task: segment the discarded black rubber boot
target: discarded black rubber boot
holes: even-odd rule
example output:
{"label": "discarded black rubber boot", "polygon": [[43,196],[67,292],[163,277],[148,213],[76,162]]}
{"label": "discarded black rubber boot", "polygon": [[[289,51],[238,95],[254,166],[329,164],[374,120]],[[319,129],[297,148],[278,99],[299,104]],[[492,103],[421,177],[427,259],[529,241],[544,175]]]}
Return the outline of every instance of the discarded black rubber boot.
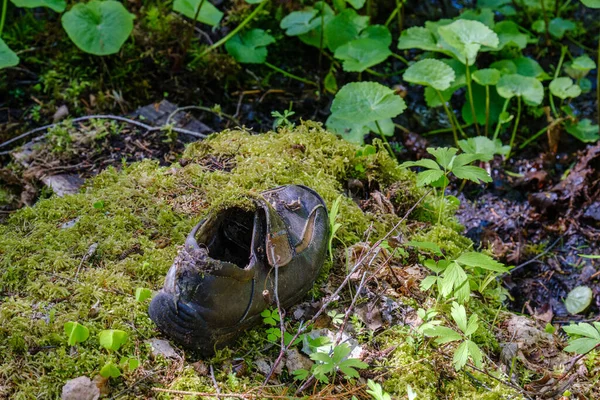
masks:
{"label": "discarded black rubber boot", "polygon": [[236,338],[240,332],[261,321],[260,312],[275,305],[275,278],[274,269],[278,268],[278,295],[283,308],[299,302],[311,288],[325,260],[329,230],[327,211],[322,198],[313,190],[304,186],[288,185],[264,192],[261,199],[256,200],[257,210],[250,212],[235,207],[209,216],[194,227],[166,276],[164,287],[153,299],[149,308],[150,317],[161,331],[186,347],[195,349],[204,355],[211,355],[216,348],[224,346]]}

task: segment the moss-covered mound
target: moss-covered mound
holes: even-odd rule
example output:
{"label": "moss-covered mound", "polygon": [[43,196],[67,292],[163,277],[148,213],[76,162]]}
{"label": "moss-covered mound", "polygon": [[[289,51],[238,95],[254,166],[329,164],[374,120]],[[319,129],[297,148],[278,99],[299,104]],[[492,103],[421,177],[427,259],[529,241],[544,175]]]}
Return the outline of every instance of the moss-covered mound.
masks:
{"label": "moss-covered mound", "polygon": [[[232,205],[252,206],[248,198],[266,189],[289,183],[303,184],[318,190],[329,206],[342,193],[347,192],[348,180],[383,189],[394,186],[393,204],[403,213],[423,195],[414,185],[413,175],[399,168],[384,150],[368,156],[357,155],[357,147],[323,131],[319,125],[306,123],[295,129],[255,136],[242,130],[227,131],[188,147],[179,164],[160,168],[156,162],[148,161],[122,167],[122,171],[107,170],[89,182],[80,194],[60,198],[55,196],[15,213],[0,230],[0,395],[13,399],[34,398],[57,398],[65,381],[80,376],[94,377],[109,360],[118,363],[121,357],[135,357],[141,361],[140,368],[111,380],[110,396],[126,388],[125,396],[135,398],[157,395],[149,390],[154,386],[214,391],[211,378],[197,374],[187,361],[171,361],[152,357],[146,340],[159,335],[146,313],[148,301],[138,302],[135,297],[136,288],[160,289],[165,274],[190,228],[209,210]],[[361,240],[368,229],[371,242],[384,234],[400,217],[395,214],[366,213],[348,197],[343,198],[338,221],[343,224],[335,243],[349,245]],[[230,391],[245,390],[261,383],[262,376],[253,371],[242,377],[224,369],[215,371],[220,385]],[[450,253],[464,248],[470,243],[449,228],[420,223],[418,235],[443,237]],[[256,332],[243,336],[237,348],[219,354],[220,359],[231,353],[247,358],[249,362],[265,344],[265,338]],[[113,355],[99,346],[97,335],[103,329],[120,329],[129,333],[129,341]],[[89,340],[70,347],[63,327],[67,321],[77,321],[89,329]],[[389,389],[404,394],[406,382],[434,397],[439,383],[425,381],[416,375]],[[423,354],[410,355],[401,346],[398,354],[389,356],[394,368],[410,368]],[[462,377],[451,386],[455,398],[465,391],[480,391]],[[412,216],[426,222],[429,216],[427,201]],[[343,260],[336,260],[331,273],[343,274]],[[433,381],[442,373],[428,368]],[[390,331],[388,337],[404,340]],[[482,386],[482,393],[493,394]],[[97,247],[90,257],[90,248]]]}

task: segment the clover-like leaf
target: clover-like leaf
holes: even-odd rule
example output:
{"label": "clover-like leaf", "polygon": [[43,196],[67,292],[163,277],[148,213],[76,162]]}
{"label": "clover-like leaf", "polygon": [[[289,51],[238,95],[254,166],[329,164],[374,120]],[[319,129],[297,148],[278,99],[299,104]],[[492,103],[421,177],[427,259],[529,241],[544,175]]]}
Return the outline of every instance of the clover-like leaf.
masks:
{"label": "clover-like leaf", "polygon": [[403,79],[408,82],[428,86],[440,91],[448,89],[453,81],[455,80],[455,73],[453,69],[443,62],[435,59],[425,59],[415,63],[408,68],[403,75]]}
{"label": "clover-like leaf", "polygon": [[152,297],[152,292],[150,289],[146,288],[138,287],[136,290],[135,295],[136,301],[141,302]]}
{"label": "clover-like leaf", "polygon": [[16,7],[25,8],[29,8],[46,7],[51,9],[56,12],[61,13],[66,9],[66,0],[10,0]]}
{"label": "clover-like leaf", "polygon": [[527,77],[517,74],[509,74],[501,77],[496,87],[499,95],[505,98],[511,98],[517,96],[522,98],[528,105],[540,105],[544,96],[544,88],[540,81],[531,77]]}
{"label": "clover-like leaf", "polygon": [[415,49],[415,48],[427,51],[441,51],[433,34],[429,29],[423,27],[412,27],[402,31],[401,35],[398,41],[397,49],[404,50]]}
{"label": "clover-like leaf", "polygon": [[76,343],[80,343],[86,340],[89,336],[89,332],[88,328],[82,325],[77,322],[69,321],[64,324],[64,330],[68,337],[68,344],[73,347]]}
{"label": "clover-like leaf", "polygon": [[121,375],[121,371],[120,370],[116,365],[111,362],[107,362],[101,369],[100,371],[100,375],[105,378],[116,378],[120,376]]}
{"label": "clover-like leaf", "polygon": [[449,46],[451,51],[455,53],[461,62],[470,65],[474,63],[477,55],[482,46],[487,46],[495,49],[499,43],[498,35],[484,24],[478,21],[464,20],[458,20],[448,25],[438,28],[438,33]]}
{"label": "clover-like leaf", "polygon": [[126,332],[121,330],[102,330],[99,334],[99,339],[100,345],[108,350],[117,351],[123,344],[127,342],[128,336]]}
{"label": "clover-like leaf", "polygon": [[378,83],[372,82],[354,82],[346,85],[339,90],[333,101],[331,108],[332,115],[338,118],[354,123],[358,123],[367,124],[374,121],[388,118],[392,118],[403,112],[406,107],[405,101],[392,90]]}
{"label": "clover-like leaf", "polygon": [[85,52],[96,55],[107,55],[117,53],[128,38],[133,29],[133,23],[134,15],[128,12],[121,2],[111,0],[101,1],[93,0],[87,3],[77,3],[70,10],[63,14],[61,22],[70,39],[74,42],[76,46]]}
{"label": "clover-like leaf", "polygon": [[8,67],[12,67],[19,64],[19,58],[8,46],[0,37],[0,69]]}
{"label": "clover-like leaf", "polygon": [[275,38],[261,29],[253,29],[244,33],[236,35],[226,42],[225,46],[228,53],[234,57],[239,63],[248,63],[261,64],[265,62],[268,54],[267,46],[275,42]]}
{"label": "clover-like leaf", "polygon": [[282,19],[280,23],[280,27],[286,31],[285,33],[289,36],[295,36],[307,33],[316,27],[311,23],[318,13],[317,9],[307,9],[309,10],[298,11],[292,12]]}
{"label": "clover-like leaf", "polygon": [[344,71],[353,72],[361,72],[384,61],[390,56],[391,52],[386,44],[378,40],[367,38],[363,38],[351,41],[337,48],[334,55],[337,58],[343,61],[343,67]]}
{"label": "clover-like leaf", "polygon": [[575,84],[571,78],[567,77],[560,77],[555,79],[550,83],[549,88],[552,94],[562,99],[578,97],[582,91],[579,85]]}
{"label": "clover-like leaf", "polygon": [[202,3],[202,7],[199,12],[196,20],[211,26],[218,26],[224,14],[211,3],[207,0],[175,0],[173,4],[173,10],[182,14],[193,20],[197,13],[198,8]]}
{"label": "clover-like leaf", "polygon": [[569,292],[568,296],[565,300],[565,305],[568,312],[574,315],[580,313],[584,311],[588,308],[591,303],[593,296],[593,292],[589,287],[585,286],[578,286]]}
{"label": "clover-like leaf", "polygon": [[496,69],[490,68],[486,68],[488,69],[483,69],[473,72],[472,76],[474,81],[483,86],[496,85],[501,77],[501,73]]}
{"label": "clover-like leaf", "polygon": [[600,139],[599,126],[597,125],[593,125],[591,119],[584,119],[576,123],[567,122],[566,127],[567,132],[576,138],[583,142],[588,143],[594,143]]}

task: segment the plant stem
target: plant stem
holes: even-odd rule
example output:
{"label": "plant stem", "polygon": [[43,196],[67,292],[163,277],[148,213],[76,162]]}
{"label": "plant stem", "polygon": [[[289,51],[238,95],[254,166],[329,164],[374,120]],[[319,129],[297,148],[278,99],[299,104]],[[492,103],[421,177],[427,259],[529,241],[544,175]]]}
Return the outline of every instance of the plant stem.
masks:
{"label": "plant stem", "polygon": [[[319,50],[319,57],[318,61],[319,71],[320,78],[322,78],[323,74],[322,67],[323,47],[324,41],[324,9],[322,8],[320,12],[321,16],[320,21],[321,19],[321,26]],[[322,84],[322,79],[320,79],[320,84],[321,82]],[[320,93],[321,92],[321,88],[319,88]]]}
{"label": "plant stem", "polygon": [[201,0],[199,6],[196,11],[192,22],[186,38],[184,43],[183,54],[182,59],[184,59],[188,51],[191,41],[196,23],[198,19],[198,17],[205,0]]}
{"label": "plant stem", "polygon": [[403,57],[397,54],[392,52],[392,56],[398,59],[407,65],[409,65],[409,62]]}
{"label": "plant stem", "polygon": [[[499,118],[493,137],[493,140],[496,140],[498,136],[502,123]],[[507,98],[503,106],[502,110],[501,115],[506,112],[507,108],[511,98]]]}
{"label": "plant stem", "polygon": [[446,170],[443,179],[444,184],[441,188],[441,198],[438,213],[438,222],[436,223],[440,224],[442,215],[442,211],[444,207],[445,203],[445,197],[446,181],[446,177],[448,173]]}
{"label": "plant stem", "polygon": [[485,136],[488,137],[489,135],[489,127],[490,107],[490,98],[489,85],[485,85],[486,93],[486,111],[485,130]]}
{"label": "plant stem", "polygon": [[541,129],[532,136],[523,142],[519,147],[520,150],[524,149],[528,144],[534,141],[540,136],[547,132],[550,129],[558,124],[562,123],[564,120],[564,118],[560,118],[553,121],[547,126]]}
{"label": "plant stem", "polygon": [[267,62],[264,62],[264,65],[290,78],[304,83],[310,85],[318,87],[319,86],[317,83],[290,73]]}
{"label": "plant stem", "polygon": [[549,23],[548,16],[546,11],[544,1],[546,0],[540,0],[541,7],[544,20],[545,24],[545,33],[546,45],[550,47],[551,43],[549,32]]}
{"label": "plant stem", "polygon": [[270,0],[264,0],[255,8],[251,14],[234,29],[228,34],[220,40],[209,47],[191,61],[190,64],[192,66],[194,65],[207,54],[218,48],[223,45],[229,40],[233,37],[251,21],[258,13],[263,10],[269,1]]}
{"label": "plant stem", "polygon": [[[555,71],[553,79],[556,79],[558,76],[567,51],[567,47],[566,46],[562,46],[561,51],[561,55]],[[553,114],[555,119],[558,119],[559,117],[558,113],[555,107],[554,100],[551,91],[549,91],[549,100],[552,111]]]}
{"label": "plant stem", "polygon": [[381,137],[383,141],[388,152],[393,159],[396,159],[396,157],[384,134],[380,126],[378,121],[375,121],[376,126]]}
{"label": "plant stem", "polygon": [[[442,129],[431,130],[420,135],[425,136],[431,136],[436,134],[443,133],[452,132],[452,128],[440,128]],[[456,126],[459,128],[465,128],[469,126],[467,125],[465,125],[461,127],[460,125]]]}
{"label": "plant stem", "polygon": [[2,13],[0,17],[0,35],[2,34],[5,22],[7,11],[7,6],[8,0],[3,0],[2,11]]}
{"label": "plant stem", "polygon": [[451,124],[455,143],[456,146],[458,146],[458,137],[455,124],[451,114],[441,93],[439,90],[435,89],[438,95]]}
{"label": "plant stem", "polygon": [[475,126],[477,134],[479,137],[481,135],[477,118],[475,111],[472,91],[471,78],[469,63],[469,59],[466,59],[466,79],[468,91],[469,99],[471,110],[473,121],[473,123]]}
{"label": "plant stem", "polygon": [[521,101],[522,103],[521,96],[520,96],[517,97],[518,100],[518,104],[517,115],[514,126],[513,131],[509,145],[510,147],[509,151],[506,157],[506,160],[508,160],[513,147],[515,138],[516,138],[516,134],[519,123],[521,111]]}

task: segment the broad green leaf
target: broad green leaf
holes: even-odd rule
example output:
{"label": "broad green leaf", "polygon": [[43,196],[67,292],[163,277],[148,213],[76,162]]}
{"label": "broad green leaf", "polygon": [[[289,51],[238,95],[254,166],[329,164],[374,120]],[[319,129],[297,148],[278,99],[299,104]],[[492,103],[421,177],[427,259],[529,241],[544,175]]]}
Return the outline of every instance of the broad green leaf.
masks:
{"label": "broad green leaf", "polygon": [[[494,30],[497,34],[499,39],[499,43],[497,47],[496,52],[504,48],[504,47],[513,45],[522,50],[527,46],[529,38],[527,34],[523,33],[519,30],[519,26],[515,23],[511,21],[502,21],[495,25]],[[488,50],[487,48],[484,50]]]}
{"label": "broad green leaf", "polygon": [[140,287],[136,289],[135,295],[136,301],[141,302],[152,297],[152,291],[149,289]]}
{"label": "broad green leaf", "polygon": [[581,0],[582,3],[586,6],[590,8],[600,8],[600,0]]}
{"label": "broad green leaf", "polygon": [[295,36],[307,33],[308,32],[315,28],[314,24],[311,24],[311,21],[317,16],[318,12],[316,9],[308,9],[310,10],[298,11],[292,12],[282,19],[280,23],[280,27],[286,31],[285,33],[289,36]]}
{"label": "broad green leaf", "polygon": [[494,13],[491,9],[487,8],[479,8],[481,9],[474,10],[470,9],[465,11],[459,15],[458,19],[462,19],[469,20],[478,21],[482,23],[491,29],[493,29],[495,24],[494,19]]}
{"label": "broad green leaf", "polygon": [[[379,129],[381,129],[381,133],[385,136],[393,136],[395,131],[395,126],[391,118],[382,119],[377,121],[372,121],[366,125],[369,130],[376,134],[380,134]],[[377,123],[379,126],[378,128]]]}
{"label": "broad green leaf", "polygon": [[436,344],[443,344],[463,339],[461,335],[452,329],[442,326],[432,326],[431,328],[424,330],[424,335],[431,337],[438,337],[435,341]]}
{"label": "broad green leaf", "polygon": [[336,94],[338,90],[338,86],[337,81],[335,75],[332,70],[325,76],[324,81],[324,86],[325,90],[332,94]]}
{"label": "broad green leaf", "polygon": [[350,354],[351,350],[350,346],[345,343],[343,343],[336,346],[335,347],[332,355],[332,359],[335,363],[339,363],[340,362],[346,357]]}
{"label": "broad green leaf", "polygon": [[123,344],[127,342],[128,336],[126,332],[121,330],[102,330],[99,334],[99,341],[100,345],[108,350],[117,351]]}
{"label": "broad green leaf", "polygon": [[8,47],[4,41],[0,37],[0,69],[15,66],[19,64],[19,57]]}
{"label": "broad green leaf", "polygon": [[333,9],[326,3],[322,1],[314,3],[313,9],[317,11],[317,13],[313,19],[309,23],[309,31],[299,35],[299,39],[303,42],[314,47],[320,48],[322,44],[325,49],[327,46],[327,38],[326,33],[321,34],[322,30],[322,24],[325,28],[335,16]]}
{"label": "broad green leaf", "polygon": [[496,69],[490,68],[486,68],[488,69],[483,69],[473,72],[472,77],[474,81],[483,86],[493,85],[497,84],[501,76],[500,72]]}
{"label": "broad green leaf", "polygon": [[464,367],[467,362],[469,354],[469,347],[467,341],[461,343],[454,353],[453,359],[453,363],[456,371],[460,370]]}
{"label": "broad green leaf", "polygon": [[[484,125],[486,122],[486,88],[475,82],[472,85],[472,91],[474,103],[475,116],[479,124]],[[493,126],[498,119],[506,100],[500,96],[495,88],[488,87],[489,97],[489,127]],[[464,121],[468,124],[473,123],[473,117],[469,102],[470,101],[465,101],[461,109],[461,114]]]}
{"label": "broad green leaf", "polygon": [[471,335],[477,330],[479,326],[478,321],[478,315],[473,313],[469,319],[466,330],[464,331],[465,335],[469,337]]}
{"label": "broad green leaf", "polygon": [[368,126],[362,123],[349,121],[337,118],[334,114],[330,115],[326,121],[326,126],[328,130],[339,135],[346,140],[352,143],[360,144],[364,144],[364,137],[368,134],[370,130]]}
{"label": "broad green leaf", "polygon": [[419,160],[415,161],[411,161],[405,162],[401,164],[401,167],[405,168],[412,167],[423,167],[429,169],[436,170],[440,170],[440,168],[438,164],[434,161],[430,159],[424,159],[426,158]]}
{"label": "broad green leaf", "polygon": [[599,125],[593,125],[591,119],[584,119],[576,123],[566,122],[566,128],[567,132],[576,138],[585,143],[593,143],[600,139],[599,129]]}
{"label": "broad green leaf", "polygon": [[368,16],[359,16],[354,9],[345,9],[329,21],[325,26],[325,35],[327,39],[327,47],[333,52],[342,45],[357,38],[358,38],[360,32],[368,26]]}
{"label": "broad green leaf", "polygon": [[549,88],[552,94],[562,99],[578,97],[582,92],[580,87],[573,82],[571,78],[567,77],[560,77],[555,79],[550,83]]}
{"label": "broad green leaf", "polygon": [[459,146],[464,152],[469,153],[483,155],[482,160],[487,161],[491,160],[495,154],[505,155],[510,151],[510,146],[503,146],[500,139],[493,140],[489,138],[481,136],[474,137],[464,140],[459,140]]}
{"label": "broad green leaf", "polygon": [[576,58],[572,61],[571,67],[578,70],[583,71],[588,71],[596,68],[596,63],[587,55],[583,55]]}
{"label": "broad green leaf", "polygon": [[549,33],[553,36],[559,39],[562,39],[565,33],[568,31],[574,30],[576,27],[575,23],[569,20],[566,20],[562,18],[558,17],[551,20],[549,24]]}
{"label": "broad green leaf", "polygon": [[569,292],[568,296],[565,300],[565,305],[568,312],[574,315],[580,313],[584,311],[588,308],[591,303],[593,296],[593,292],[589,287],[585,286],[578,286]]}
{"label": "broad green leaf", "polygon": [[511,61],[515,64],[517,70],[517,74],[530,77],[533,77],[539,80],[549,79],[549,77],[541,67],[538,62],[528,57],[519,57]]}
{"label": "broad green leaf", "polygon": [[66,9],[66,0],[11,0],[12,3],[17,7],[25,8],[29,8],[46,7],[51,9],[56,12],[61,13]]}
{"label": "broad green leaf", "polygon": [[357,10],[362,8],[364,5],[366,1],[367,0],[347,0],[345,1],[353,7],[353,8],[357,9]]}
{"label": "broad green leaf", "polygon": [[133,29],[133,23],[134,15],[128,12],[121,2],[111,0],[101,1],[93,0],[87,3],[77,3],[68,11],[62,15],[62,24],[69,37],[75,44],[79,48],[85,52],[96,55],[107,55],[117,53],[128,38]]}
{"label": "broad green leaf", "polygon": [[391,54],[391,52],[386,44],[378,40],[367,38],[353,40],[343,45],[336,49],[334,56],[343,61],[343,70],[349,72],[361,72],[386,60]]}
{"label": "broad green leaf", "polygon": [[398,49],[402,50],[419,49],[427,51],[439,51],[442,49],[437,44],[437,42],[434,36],[430,30],[424,27],[412,27],[402,31],[401,35],[398,41]]}
{"label": "broad green leaf", "polygon": [[461,266],[455,262],[453,262],[446,269],[443,274],[443,278],[441,280],[439,284],[440,293],[445,297],[447,297],[451,294],[453,289],[459,287],[464,284],[467,280],[467,276]]}
{"label": "broad green leaf", "polygon": [[591,338],[600,341],[600,331],[596,328],[588,323],[583,323],[573,324],[573,323],[567,326],[563,326],[563,330],[570,335],[576,335]]}
{"label": "broad green leaf", "polygon": [[407,246],[411,246],[422,250],[426,250],[431,251],[435,254],[440,256],[443,255],[441,249],[436,243],[430,242],[412,241],[410,241],[406,243]]}
{"label": "broad green leaf", "polygon": [[586,338],[580,338],[569,341],[569,345],[563,349],[568,352],[573,352],[579,354],[586,354],[594,348],[599,344],[600,344],[600,340],[596,339]]}
{"label": "broad green leaf", "polygon": [[405,81],[426,86],[429,86],[437,90],[445,90],[449,88],[451,84],[455,79],[455,74],[453,69],[443,62],[435,59],[424,59],[413,64],[405,71],[403,78]]}
{"label": "broad green leaf", "polygon": [[470,355],[476,367],[481,367],[482,365],[483,355],[480,349],[473,341],[467,339],[466,343],[469,351],[469,355]]}
{"label": "broad green leaf", "polygon": [[496,87],[499,95],[505,98],[511,98],[515,96],[520,96],[525,102],[527,104],[536,106],[541,104],[544,96],[544,89],[542,83],[535,78],[522,76],[517,74],[511,74],[509,75],[505,75],[501,77]]}
{"label": "broad green leaf", "polygon": [[175,0],[173,4],[173,10],[182,14],[191,19],[195,18],[198,8],[202,2],[202,6],[196,20],[211,26],[218,26],[224,14],[219,10],[208,0]]}
{"label": "broad green leaf", "polygon": [[85,341],[89,336],[89,329],[82,325],[77,322],[69,321],[64,324],[64,331],[68,337],[68,344],[73,347],[76,343],[80,343]]}
{"label": "broad green leaf", "polygon": [[490,183],[492,179],[488,172],[482,168],[475,166],[460,166],[452,169],[452,173],[459,179],[465,179],[473,182],[478,184],[482,182]]}
{"label": "broad green leaf", "polygon": [[418,187],[422,187],[432,183],[436,181],[444,176],[444,172],[440,170],[428,170],[417,173],[417,179],[416,183]]}
{"label": "broad green leaf", "polygon": [[502,75],[512,74],[516,74],[517,72],[517,68],[515,64],[512,60],[508,60],[506,59],[504,60],[500,60],[495,62],[490,65],[490,68],[493,68],[499,70]]}
{"label": "broad green leaf", "polygon": [[426,291],[430,289],[436,282],[437,280],[437,276],[433,275],[429,276],[428,276],[421,281],[420,288],[422,291]]}
{"label": "broad green leaf", "polygon": [[503,264],[498,262],[491,257],[482,253],[474,252],[467,252],[460,255],[455,261],[463,265],[471,267],[478,267],[487,270],[502,273],[508,272],[508,270]]}
{"label": "broad green leaf", "polygon": [[404,111],[406,105],[401,97],[396,95],[394,91],[378,83],[372,82],[354,82],[346,85],[340,89],[333,100],[331,108],[332,116],[342,119],[355,124],[361,123],[366,124],[373,121],[395,117]]}
{"label": "broad green leaf", "polygon": [[382,25],[370,25],[360,33],[359,38],[364,39],[371,39],[376,40],[383,44],[386,48],[390,46],[392,42],[392,37],[390,32],[388,28]]}
{"label": "broad green leaf", "polygon": [[451,315],[457,325],[461,331],[466,332],[467,330],[467,324],[468,322],[466,314],[466,310],[464,306],[460,305],[456,302],[452,302]]}
{"label": "broad green leaf", "polygon": [[433,155],[438,163],[445,169],[449,169],[453,160],[455,156],[459,149],[453,148],[443,148],[437,147],[439,148],[427,148],[426,150],[429,154]]}
{"label": "broad green leaf", "polygon": [[[466,69],[464,64],[457,60],[453,59],[443,59],[440,60],[452,68],[455,74],[455,79],[449,88],[440,92],[445,102],[449,101],[453,94],[459,89],[466,85]],[[427,105],[432,108],[442,106],[442,102],[436,90],[430,87],[425,87],[425,97]]]}
{"label": "broad green leaf", "polygon": [[118,367],[111,362],[107,362],[102,368],[100,371],[100,375],[105,378],[116,378],[120,376],[121,372]]}
{"label": "broad green leaf", "polygon": [[267,46],[275,42],[275,38],[270,35],[261,29],[253,29],[241,34],[236,35],[226,42],[225,46],[228,53],[239,62],[242,63],[261,64],[265,62],[268,54]]}
{"label": "broad green leaf", "polygon": [[494,48],[498,46],[499,42],[498,35],[489,28],[480,22],[467,20],[458,20],[448,25],[438,28],[438,33],[450,47],[450,49],[456,54],[461,62],[469,65],[473,64],[482,45]]}

